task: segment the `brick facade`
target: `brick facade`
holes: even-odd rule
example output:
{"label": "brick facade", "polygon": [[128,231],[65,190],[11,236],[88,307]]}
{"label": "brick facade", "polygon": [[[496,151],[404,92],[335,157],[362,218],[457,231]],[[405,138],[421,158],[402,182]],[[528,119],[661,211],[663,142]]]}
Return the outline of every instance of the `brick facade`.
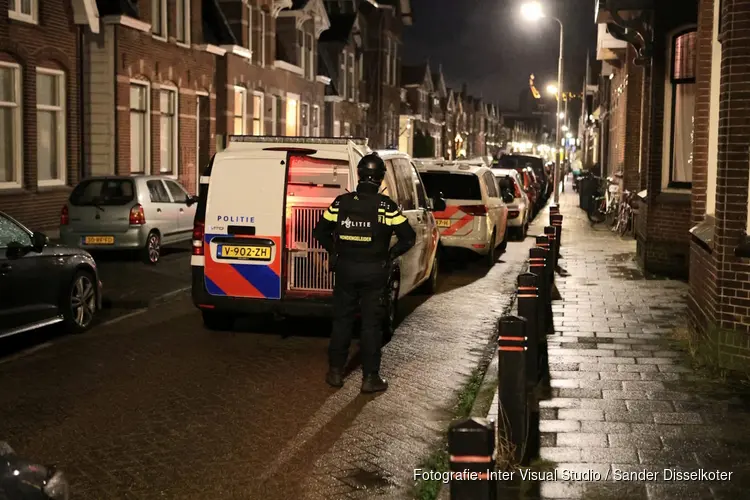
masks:
{"label": "brick facade", "polygon": [[[13,129],[18,138],[14,142],[2,137],[4,148],[12,149],[13,175],[6,179],[14,182],[2,183],[7,177],[0,177],[0,209],[34,229],[48,229],[57,225],[61,208],[80,176],[81,166],[80,106],[79,31],[87,28],[75,25],[73,4],[61,1],[33,3],[39,7],[36,18],[31,22],[9,17],[9,3],[4,1],[0,10],[0,69],[12,72],[19,95],[13,95],[20,108]],[[37,140],[50,140],[49,136],[38,135],[37,118],[37,68],[55,70],[63,80],[64,94],[64,111],[59,115],[64,122],[64,161],[57,163],[61,169],[56,186],[49,182],[40,182],[37,164]]]}

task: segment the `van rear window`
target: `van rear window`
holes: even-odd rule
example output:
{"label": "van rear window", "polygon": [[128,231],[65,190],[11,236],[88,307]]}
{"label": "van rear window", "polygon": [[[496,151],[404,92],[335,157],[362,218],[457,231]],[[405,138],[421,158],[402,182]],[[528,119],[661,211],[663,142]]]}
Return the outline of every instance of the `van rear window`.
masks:
{"label": "van rear window", "polygon": [[343,193],[349,186],[349,161],[316,158],[302,155],[291,155],[289,161],[288,178],[287,182],[289,195],[303,197],[334,197]]}
{"label": "van rear window", "polygon": [[77,185],[70,195],[69,202],[75,206],[116,206],[125,205],[133,201],[135,197],[135,188],[132,180],[128,179],[93,179],[86,180]]}
{"label": "van rear window", "polygon": [[482,196],[478,176],[471,174],[458,174],[438,172],[424,172],[420,174],[425,188],[429,197],[433,198],[441,195],[446,199],[475,200],[481,200]]}

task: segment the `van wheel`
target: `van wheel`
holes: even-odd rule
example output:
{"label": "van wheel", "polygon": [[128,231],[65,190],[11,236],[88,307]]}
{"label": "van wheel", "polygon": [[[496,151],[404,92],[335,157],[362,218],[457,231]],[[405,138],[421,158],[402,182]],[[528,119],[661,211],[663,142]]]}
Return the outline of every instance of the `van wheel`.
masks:
{"label": "van wheel", "polygon": [[383,320],[383,344],[388,343],[392,338],[395,332],[397,324],[398,304],[399,301],[398,296],[399,290],[397,277],[390,280],[384,299],[385,303],[385,314]]}
{"label": "van wheel", "polygon": [[430,274],[427,280],[423,284],[420,288],[419,293],[427,295],[431,295],[435,293],[437,289],[437,285],[439,272],[439,266],[441,249],[442,248],[438,247],[432,265]]}
{"label": "van wheel", "polygon": [[231,330],[234,324],[234,317],[228,314],[215,311],[210,311],[202,310],[202,317],[204,325],[208,330],[215,331],[226,331]]}
{"label": "van wheel", "polygon": [[497,258],[496,251],[496,233],[493,231],[489,245],[489,250],[486,256],[486,260],[485,264],[489,267],[493,267],[496,262]]}
{"label": "van wheel", "polygon": [[506,223],[506,227],[505,229],[502,243],[499,245],[498,249],[501,253],[506,251],[508,243],[509,237],[509,229]]}
{"label": "van wheel", "polygon": [[144,247],[142,250],[142,259],[145,263],[153,265],[157,264],[160,258],[161,252],[161,239],[159,233],[156,231],[151,231],[148,236]]}

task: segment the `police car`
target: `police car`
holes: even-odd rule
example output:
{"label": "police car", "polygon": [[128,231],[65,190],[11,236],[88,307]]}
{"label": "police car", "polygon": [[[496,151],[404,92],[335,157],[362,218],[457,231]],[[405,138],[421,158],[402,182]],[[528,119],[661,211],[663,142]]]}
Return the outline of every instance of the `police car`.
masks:
{"label": "police car", "polygon": [[[334,275],[329,269],[329,255],[312,236],[315,225],[336,196],[357,188],[356,165],[363,155],[370,152],[365,139],[242,136],[230,136],[226,149],[216,154],[200,177],[199,197],[192,236],[192,296],[195,305],[201,310],[206,328],[217,330],[230,329],[237,315],[267,313],[300,316],[330,315]],[[408,156],[395,151],[381,151],[388,170],[382,191],[398,203],[417,234],[417,243],[395,264],[389,287],[387,333],[392,333],[399,298],[420,287],[431,293],[437,284],[439,234],[431,208],[443,208],[440,200],[428,200],[418,174]]]}
{"label": "police car", "polygon": [[487,265],[492,266],[496,262],[498,254],[506,249],[508,238],[508,209],[505,203],[513,201],[509,196],[500,192],[495,178],[490,169],[486,167],[483,161],[443,161],[425,160],[418,162],[418,169],[428,195],[444,197],[447,205],[446,210],[434,213],[441,235],[441,242],[447,248],[457,248],[466,249],[486,257]]}

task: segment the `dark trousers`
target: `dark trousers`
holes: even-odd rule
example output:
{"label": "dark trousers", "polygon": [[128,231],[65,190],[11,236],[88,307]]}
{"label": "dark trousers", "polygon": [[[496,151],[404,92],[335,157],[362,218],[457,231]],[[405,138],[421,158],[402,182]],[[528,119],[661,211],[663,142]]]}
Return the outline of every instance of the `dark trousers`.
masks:
{"label": "dark trousers", "polygon": [[384,297],[388,279],[388,271],[383,262],[367,263],[340,261],[336,264],[333,298],[334,315],[332,332],[328,350],[330,367],[343,368],[347,360],[357,311],[361,312],[362,329],[360,336],[360,350],[364,375],[379,374],[384,320],[386,311]]}

